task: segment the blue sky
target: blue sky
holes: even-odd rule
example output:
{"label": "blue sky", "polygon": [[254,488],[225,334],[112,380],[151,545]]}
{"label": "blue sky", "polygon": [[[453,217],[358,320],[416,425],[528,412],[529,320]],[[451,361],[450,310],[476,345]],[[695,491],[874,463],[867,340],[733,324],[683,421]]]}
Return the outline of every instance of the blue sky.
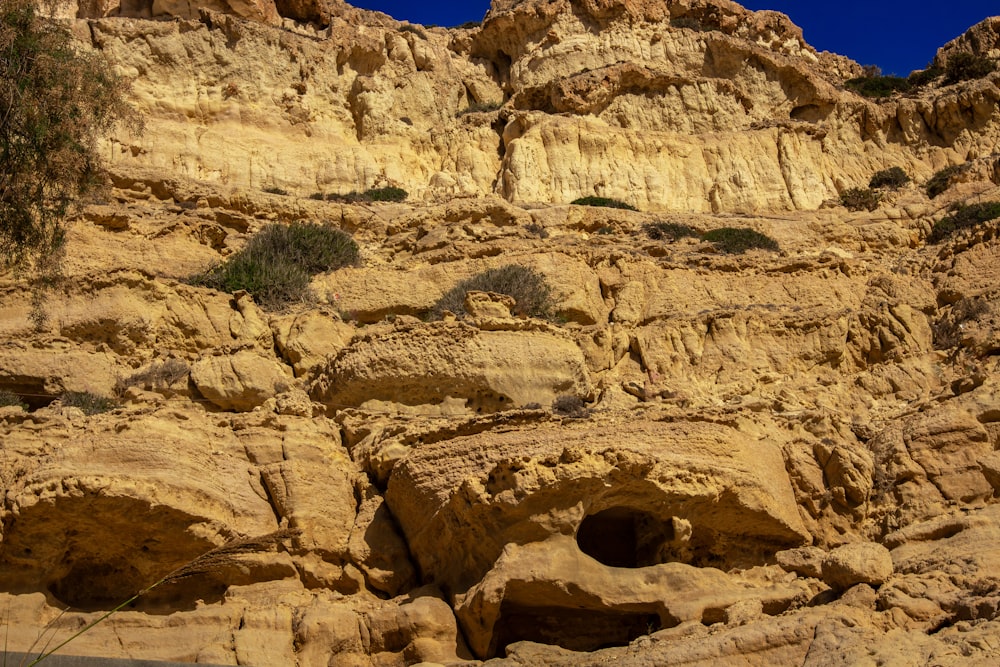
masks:
{"label": "blue sky", "polygon": [[[946,4],[906,0],[844,0],[819,2],[815,0],[746,0],[740,3],[751,9],[772,9],[786,13],[803,29],[806,40],[818,50],[828,50],[846,55],[861,63],[879,65],[886,74],[894,73],[904,76],[914,69],[922,69],[933,57],[937,48],[987,16],[1000,15],[1000,2],[996,0],[952,0]],[[397,19],[417,23],[449,26],[482,19],[489,7],[489,0],[473,0],[464,2],[424,0],[419,2],[386,0],[348,0],[352,5],[385,12]]]}

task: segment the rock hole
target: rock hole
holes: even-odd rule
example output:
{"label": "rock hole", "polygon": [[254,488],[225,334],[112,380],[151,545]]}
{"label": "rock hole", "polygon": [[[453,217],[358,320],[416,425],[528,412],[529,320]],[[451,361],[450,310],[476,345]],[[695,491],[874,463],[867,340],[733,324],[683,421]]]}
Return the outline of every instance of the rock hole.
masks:
{"label": "rock hole", "polygon": [[505,601],[501,606],[500,616],[494,628],[493,642],[490,656],[503,655],[507,646],[518,641],[528,641],[557,646],[574,651],[591,651],[614,646],[626,646],[635,639],[662,629],[663,624],[657,614],[608,610],[571,609],[556,607],[529,607]]}
{"label": "rock hole", "polygon": [[622,568],[640,568],[665,562],[689,560],[683,546],[690,535],[690,524],[676,519],[664,521],[644,511],[628,507],[613,507],[588,516],[582,522],[577,532],[577,544],[583,552],[605,565]]}

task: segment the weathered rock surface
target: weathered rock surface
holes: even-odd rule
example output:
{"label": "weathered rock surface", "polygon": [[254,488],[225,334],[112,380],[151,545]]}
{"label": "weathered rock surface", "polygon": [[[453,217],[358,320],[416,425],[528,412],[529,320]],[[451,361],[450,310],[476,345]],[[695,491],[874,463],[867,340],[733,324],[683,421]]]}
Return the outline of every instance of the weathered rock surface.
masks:
{"label": "weathered rock surface", "polygon": [[[222,664],[287,665],[440,665],[996,664],[1000,599],[996,589],[1000,430],[997,295],[1000,223],[995,219],[928,245],[930,228],[956,205],[999,200],[997,75],[871,102],[842,87],[861,68],[843,57],[813,51],[786,17],[720,0],[495,1],[482,26],[451,29],[409,26],[337,1],[256,3],[69,3],[62,9],[83,41],[102,50],[133,84],[133,101],[148,121],[145,135],[110,138],[111,190],[75,212],[61,274],[38,312],[24,276],[0,275],[0,389],[8,392],[0,409],[0,607],[10,650],[23,650],[49,625],[60,639],[175,569],[220,546],[206,571],[158,587],[70,644],[72,653]],[[316,276],[305,299],[269,313],[245,293],[222,294],[188,280],[241,249],[264,225],[321,220],[354,235],[362,264]],[[467,294],[466,316],[426,322],[436,302],[460,281],[510,263],[535,269],[551,288],[552,321],[511,316],[511,297],[488,290]],[[849,212],[835,198],[890,165],[903,167],[916,182],[889,192],[874,211]],[[768,235],[781,249],[729,254],[700,233],[737,227]],[[961,51],[996,57],[997,18],[941,49],[939,64]],[[411,194],[403,203],[334,201],[322,196],[399,185]],[[582,194],[618,197],[643,211],[567,205]],[[965,165],[931,201],[922,184],[946,165]],[[673,222],[695,235],[677,239],[657,223]]]}

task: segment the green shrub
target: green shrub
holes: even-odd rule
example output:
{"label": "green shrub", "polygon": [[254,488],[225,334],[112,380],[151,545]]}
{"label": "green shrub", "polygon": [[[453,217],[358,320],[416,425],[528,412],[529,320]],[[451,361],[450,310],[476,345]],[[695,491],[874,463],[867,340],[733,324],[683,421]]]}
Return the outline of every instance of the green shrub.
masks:
{"label": "green shrub", "polygon": [[87,392],[68,391],[60,395],[59,399],[64,407],[73,407],[81,409],[87,416],[108,412],[120,406],[114,399]]}
{"label": "green shrub", "polygon": [[968,166],[964,165],[953,165],[944,168],[933,174],[926,184],[925,189],[928,197],[932,199],[946,191],[951,185],[950,181],[952,177],[962,172]]}
{"label": "green shrub", "polygon": [[0,390],[0,407],[19,407],[23,410],[27,410],[28,406],[21,398],[19,395],[7,390]]}
{"label": "green shrub", "polygon": [[935,66],[930,66],[926,69],[912,72],[906,79],[913,87],[922,87],[928,85],[941,77],[944,73],[943,68]]}
{"label": "green shrub", "polygon": [[959,205],[953,209],[951,214],[943,218],[934,225],[928,239],[929,243],[936,243],[946,238],[956,231],[973,227],[977,225],[1000,217],[1000,202],[992,201],[966,205]]}
{"label": "green shrub", "polygon": [[852,211],[858,211],[863,210],[874,211],[881,200],[881,194],[876,191],[869,188],[852,188],[841,194],[840,198],[842,205]]}
{"label": "green shrub", "polygon": [[490,102],[474,102],[464,109],[460,110],[457,115],[461,116],[472,113],[490,113],[498,110],[503,106],[503,102],[499,101],[494,101]]}
{"label": "green shrub", "polygon": [[473,29],[481,27],[483,21],[469,21],[452,27],[455,29]]}
{"label": "green shrub", "polygon": [[907,92],[913,87],[907,79],[895,76],[863,76],[851,79],[845,82],[846,87],[865,97],[872,98],[884,98],[898,92]]}
{"label": "green shrub", "polygon": [[638,209],[622,201],[610,198],[594,196],[588,196],[579,198],[570,202],[573,205],[580,205],[596,207],[603,207],[629,210],[632,211],[637,211]]}
{"label": "green shrub", "polygon": [[986,57],[964,52],[960,52],[951,56],[946,63],[944,69],[944,84],[948,85],[967,80],[982,78],[993,72],[996,68],[996,62]]}
{"label": "green shrub", "polygon": [[910,177],[906,173],[901,167],[896,166],[888,169],[878,171],[872,177],[869,183],[869,188],[885,188],[896,189],[903,186],[910,181]]}
{"label": "green shrub", "polygon": [[390,186],[369,189],[363,192],[353,191],[349,193],[341,195],[336,194],[324,195],[317,193],[313,198],[325,199],[329,201],[336,201],[348,203],[387,202],[403,202],[408,196],[408,192],[401,188]]}
{"label": "green shrub", "polygon": [[469,279],[462,281],[439,299],[429,314],[431,319],[440,319],[445,311],[450,311],[461,317],[466,314],[464,303],[466,293],[472,291],[495,292],[513,297],[516,303],[513,313],[518,315],[543,318],[550,318],[552,314],[551,291],[543,275],[531,268],[512,264],[494,269],[490,269]]}
{"label": "green shrub", "polygon": [[289,192],[279,187],[270,186],[272,187],[267,187],[262,190],[266,193],[284,196],[288,196]]}
{"label": "green shrub", "polygon": [[304,298],[312,275],[356,264],[359,260],[358,246],[349,235],[335,228],[311,223],[297,222],[287,226],[275,224],[269,225],[251,239],[244,248],[231,256],[223,263],[192,279],[192,284],[210,287],[229,293],[244,290],[250,293],[259,304],[268,309],[274,309]]}
{"label": "green shrub", "polygon": [[713,243],[718,250],[730,254],[741,254],[752,249],[761,249],[771,251],[776,251],[780,250],[778,243],[766,235],[747,228],[731,228],[727,227],[710,231],[703,235],[703,239]]}
{"label": "green shrub", "polygon": [[660,240],[675,241],[685,237],[693,237],[697,238],[701,236],[699,231],[687,225],[678,223],[666,222],[656,222],[643,225],[642,229],[651,240]]}

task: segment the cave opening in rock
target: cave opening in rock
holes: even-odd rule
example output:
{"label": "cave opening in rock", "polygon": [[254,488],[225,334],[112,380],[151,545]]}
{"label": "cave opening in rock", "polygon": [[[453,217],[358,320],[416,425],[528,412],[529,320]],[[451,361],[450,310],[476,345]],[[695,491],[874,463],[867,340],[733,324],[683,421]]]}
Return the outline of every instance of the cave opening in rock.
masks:
{"label": "cave opening in rock", "polygon": [[625,646],[638,637],[660,630],[664,626],[656,614],[640,612],[627,612],[604,609],[579,609],[556,607],[531,607],[505,601],[501,606],[500,615],[495,626],[491,644],[490,657],[503,656],[507,645],[520,641],[529,641],[557,646],[574,651],[589,651],[616,646]]}
{"label": "cave opening in rock", "polygon": [[585,517],[578,529],[576,538],[578,545],[583,552],[605,565],[623,568],[638,568],[670,561],[686,560],[677,545],[687,536],[677,534],[674,521],[665,521],[645,511],[630,507],[619,506],[607,509]]}

